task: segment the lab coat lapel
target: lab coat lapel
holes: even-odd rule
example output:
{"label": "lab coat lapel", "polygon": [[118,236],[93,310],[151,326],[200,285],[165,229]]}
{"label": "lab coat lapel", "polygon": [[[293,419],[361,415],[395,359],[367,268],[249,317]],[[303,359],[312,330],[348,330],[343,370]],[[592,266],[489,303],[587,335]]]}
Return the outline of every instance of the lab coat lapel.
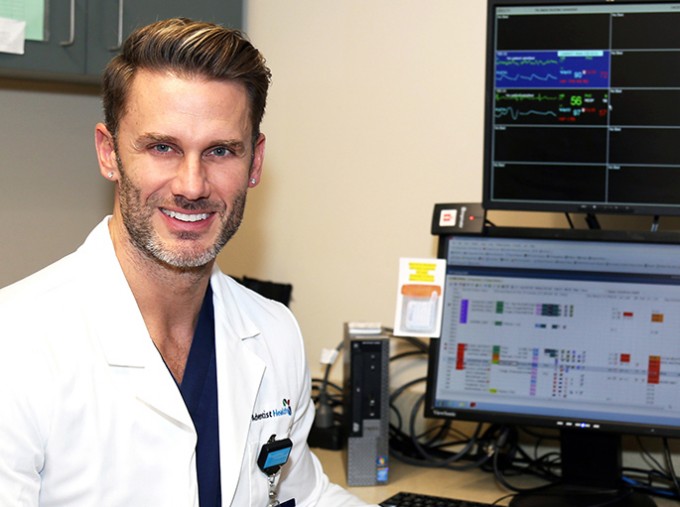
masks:
{"label": "lab coat lapel", "polygon": [[254,338],[259,332],[255,325],[240,310],[224,279],[219,276],[213,276],[211,282],[214,294],[216,333],[216,355],[217,365],[221,484],[223,504],[230,505],[238,484],[243,457],[245,453],[252,414],[262,378],[265,370],[265,363],[245,345],[245,341]]}
{"label": "lab coat lapel", "polygon": [[140,312],[115,255],[105,220],[90,236],[82,248],[92,250],[84,256],[90,267],[83,271],[95,293],[86,295],[89,310],[86,314],[94,333],[99,337],[104,354],[113,374],[126,383],[125,387],[132,389],[140,401],[159,413],[192,430],[193,424],[178,387],[150,337]]}

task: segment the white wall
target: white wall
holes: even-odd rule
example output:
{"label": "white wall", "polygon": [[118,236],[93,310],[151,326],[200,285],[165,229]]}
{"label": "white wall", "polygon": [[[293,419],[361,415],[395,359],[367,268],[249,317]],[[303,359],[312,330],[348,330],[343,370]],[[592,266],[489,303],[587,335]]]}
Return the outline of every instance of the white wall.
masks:
{"label": "white wall", "polygon": [[273,84],[263,128],[268,137],[263,184],[251,192],[243,228],[219,261],[226,272],[293,283],[293,309],[304,331],[313,372],[317,367],[321,347],[334,347],[341,339],[344,320],[376,320],[393,325],[399,256],[433,256],[435,244],[429,232],[433,204],[439,202],[481,200],[482,133],[485,27],[485,2],[474,0],[293,0],[254,0],[249,3],[247,29],[252,41],[262,50],[273,73]]}

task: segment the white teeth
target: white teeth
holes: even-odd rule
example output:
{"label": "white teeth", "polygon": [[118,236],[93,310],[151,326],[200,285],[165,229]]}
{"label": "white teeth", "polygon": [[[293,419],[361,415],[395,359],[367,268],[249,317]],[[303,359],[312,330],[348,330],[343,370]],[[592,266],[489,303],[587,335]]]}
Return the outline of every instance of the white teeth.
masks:
{"label": "white teeth", "polygon": [[190,222],[195,222],[206,219],[211,215],[208,213],[192,214],[188,214],[180,213],[169,210],[162,210],[164,214],[170,217],[181,221]]}

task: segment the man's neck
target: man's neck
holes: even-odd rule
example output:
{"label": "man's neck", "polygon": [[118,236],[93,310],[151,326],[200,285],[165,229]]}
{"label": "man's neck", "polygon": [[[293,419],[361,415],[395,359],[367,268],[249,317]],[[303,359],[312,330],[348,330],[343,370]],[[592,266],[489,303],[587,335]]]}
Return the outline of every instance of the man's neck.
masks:
{"label": "man's neck", "polygon": [[172,267],[150,258],[122,238],[111,228],[112,237],[117,258],[137,303],[151,338],[171,371],[177,382],[181,383],[202,303],[206,292],[214,262],[204,266],[187,270]]}

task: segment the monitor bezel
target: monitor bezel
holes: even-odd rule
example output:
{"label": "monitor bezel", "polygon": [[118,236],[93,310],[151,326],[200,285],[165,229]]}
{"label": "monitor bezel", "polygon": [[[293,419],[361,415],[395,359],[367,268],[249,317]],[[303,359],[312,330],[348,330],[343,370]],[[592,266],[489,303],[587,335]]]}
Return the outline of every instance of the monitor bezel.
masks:
{"label": "monitor bezel", "polygon": [[[498,412],[478,409],[452,408],[435,408],[435,395],[439,362],[440,338],[430,338],[425,391],[424,414],[426,418],[449,419],[473,422],[550,428],[558,430],[571,429],[630,435],[651,436],[674,438],[680,437],[680,426],[673,426],[634,422],[567,417],[555,415],[538,415],[534,413],[520,413]],[[443,235],[438,237],[438,257],[446,260],[448,240],[455,236],[484,236],[505,238],[554,239],[572,241],[579,241],[670,244],[677,245],[680,252],[680,232],[656,232],[622,231],[579,229],[559,229],[495,227],[486,229],[479,233],[464,233]]]}
{"label": "monitor bezel", "polygon": [[597,202],[568,202],[552,200],[526,200],[520,201],[500,200],[492,197],[493,148],[492,130],[494,125],[495,63],[494,41],[495,37],[495,9],[499,7],[523,6],[596,5],[629,4],[680,4],[679,0],[487,0],[485,82],[484,105],[483,164],[482,203],[486,210],[573,213],[583,213],[591,215],[603,214],[608,215],[671,216],[680,216],[680,196],[676,205],[666,204],[632,203],[608,204]]}

